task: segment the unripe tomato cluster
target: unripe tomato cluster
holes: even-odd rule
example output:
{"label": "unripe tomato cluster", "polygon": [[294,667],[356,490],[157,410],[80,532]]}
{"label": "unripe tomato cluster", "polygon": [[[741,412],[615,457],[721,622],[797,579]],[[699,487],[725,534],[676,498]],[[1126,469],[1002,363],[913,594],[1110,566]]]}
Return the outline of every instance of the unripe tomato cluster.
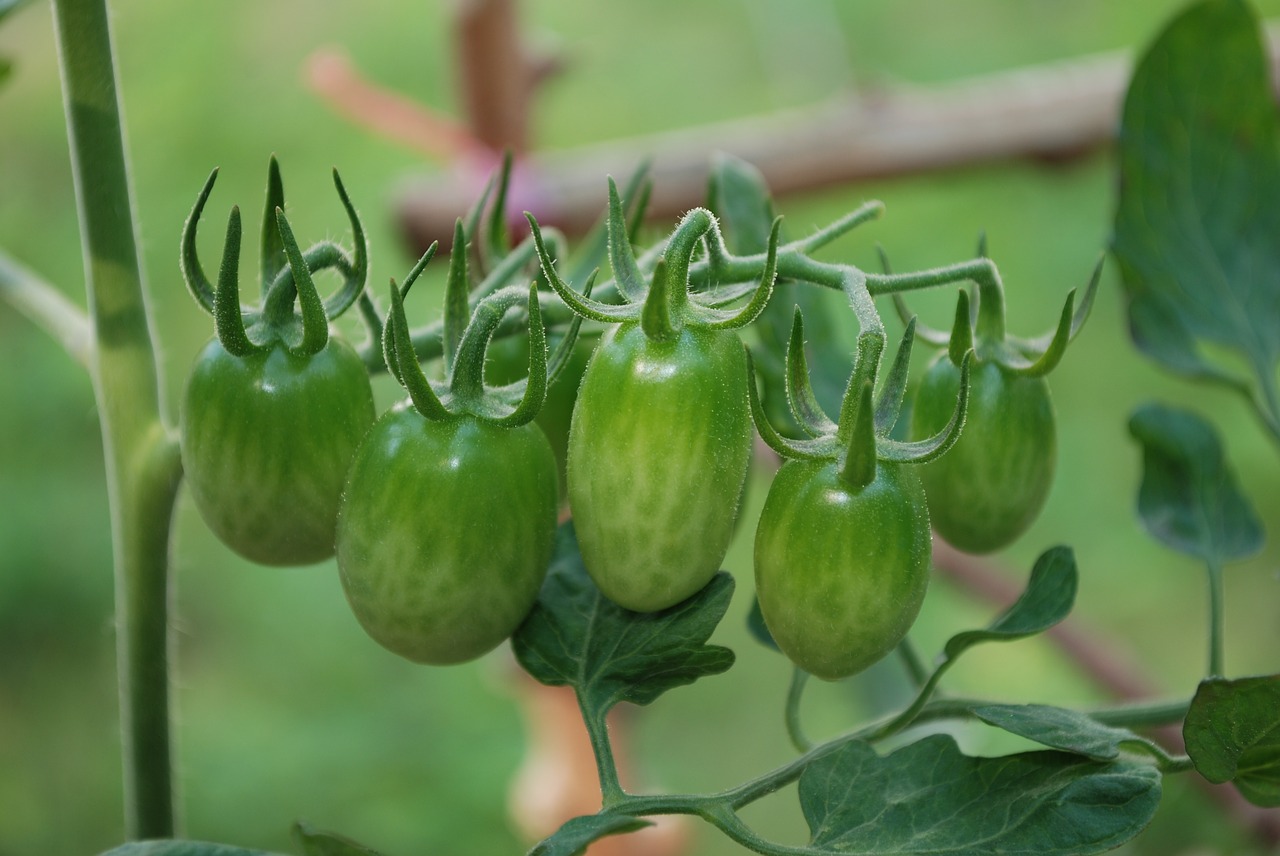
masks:
{"label": "unripe tomato cluster", "polygon": [[[610,187],[609,250],[617,300],[601,302],[564,281],[535,221],[531,222],[541,275],[577,318],[549,366],[538,289],[500,283],[472,292],[463,227],[456,232],[443,327],[444,380],[426,378],[404,312],[404,296],[429,259],[429,252],[392,297],[381,338],[383,360],[410,397],[375,421],[366,362],[348,345],[328,336],[327,321],[357,298],[321,305],[310,274],[334,266],[358,293],[367,270],[358,219],[342,191],[358,240],[355,261],[328,243],[301,253],[281,212],[264,225],[264,300],[261,310],[242,311],[234,278],[240,235],[235,213],[217,289],[206,283],[194,256],[194,228],[213,181],[209,180],[184,234],[183,267],[197,300],[214,314],[219,333],[197,360],[182,400],[182,452],[197,507],[215,534],[239,554],[261,564],[309,564],[335,555],[352,611],[373,639],[410,660],[433,664],[462,663],[494,648],[515,631],[537,598],[551,554],[560,482],[552,445],[534,420],[561,365],[569,363],[581,319],[609,324],[582,372],[576,396],[559,393],[573,411],[567,438],[567,496],[585,566],[602,593],[627,610],[664,610],[699,592],[718,571],[733,536],[752,453],[753,427],[788,460],[772,484],[755,536],[755,583],[764,620],[780,648],[802,669],[829,680],[855,674],[893,650],[914,622],[928,585],[931,513],[942,535],[964,550],[997,550],[1022,533],[1041,505],[1052,476],[1053,415],[1043,379],[1018,375],[979,354],[971,378],[969,341],[961,330],[927,373],[913,402],[910,443],[888,439],[904,394],[913,323],[893,374],[877,384],[882,331],[865,331],[839,421],[822,414],[808,386],[799,316],[788,355],[788,396],[808,439],[781,439],[762,416],[750,357],[737,333],[765,309],[782,256],[776,221],[766,252],[758,257],[729,257],[711,212],[698,208],[685,217],[655,259],[634,256],[616,188]],[[505,316],[526,312],[529,353],[526,379],[497,385],[486,382],[486,353]],[[756,282],[725,297],[696,286],[714,268],[751,271]],[[284,203],[274,163],[268,212]],[[1010,424],[1033,440],[1010,445]]]}

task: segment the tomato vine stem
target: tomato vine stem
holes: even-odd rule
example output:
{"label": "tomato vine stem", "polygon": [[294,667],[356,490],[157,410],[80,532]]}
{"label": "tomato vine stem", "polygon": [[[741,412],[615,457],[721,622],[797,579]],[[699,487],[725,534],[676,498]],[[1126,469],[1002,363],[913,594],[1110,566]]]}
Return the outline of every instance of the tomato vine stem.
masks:
{"label": "tomato vine stem", "polygon": [[135,229],[129,170],[125,152],[111,34],[105,0],[55,0],[53,7],[86,276],[89,311],[96,344],[90,365],[101,422],[113,535],[126,828],[129,838],[169,838],[174,831],[169,702],[169,537],[173,504],[182,471],[175,438],[166,422]]}

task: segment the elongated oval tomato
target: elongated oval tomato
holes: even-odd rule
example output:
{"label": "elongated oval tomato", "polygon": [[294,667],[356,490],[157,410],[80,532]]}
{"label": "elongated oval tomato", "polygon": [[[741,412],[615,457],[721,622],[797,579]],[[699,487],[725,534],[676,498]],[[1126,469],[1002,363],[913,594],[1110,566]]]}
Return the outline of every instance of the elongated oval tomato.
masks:
{"label": "elongated oval tomato", "polygon": [[215,339],[203,349],[186,383],[180,410],[181,451],[186,476],[200,515],[220,539],[239,554],[263,565],[311,564],[332,556],[339,499],[353,455],[376,415],[367,371],[352,347],[333,338],[321,351],[309,357],[289,353],[282,344],[241,358],[232,355]]}
{"label": "elongated oval tomato", "polygon": [[755,543],[755,572],[757,595],[766,625],[781,650],[801,669],[830,681],[857,673],[888,654],[905,635],[918,614],[927,588],[930,557],[930,536],[928,512],[919,478],[910,466],[879,461],[874,482],[853,492],[839,479],[837,461],[788,461],[776,474],[759,521]]}
{"label": "elongated oval tomato", "polygon": [[340,510],[337,537],[337,558],[343,586],[353,611],[368,634],[385,647],[413,661],[441,665],[468,661],[496,647],[516,629],[534,603],[550,561],[556,520],[557,482],[555,458],[543,433],[532,423],[516,428],[499,427],[470,416],[428,421],[404,404],[382,416],[368,434],[353,463]]}
{"label": "elongated oval tomato", "polygon": [[741,341],[732,332],[685,328],[671,340],[651,340],[637,323],[629,322],[607,331],[586,369],[572,418],[568,457],[568,495],[586,568],[603,593],[619,605],[635,611],[655,611],[674,605],[701,589],[719,569],[731,538],[751,454],[751,424],[747,399],[747,364]]}
{"label": "elongated oval tomato", "polygon": [[[1042,509],[1052,485],[1056,458],[1056,427],[1048,386],[1044,379],[1017,375],[990,361],[977,362],[972,371],[967,415],[960,438],[946,454],[922,467],[921,475],[935,528],[948,543],[969,553],[989,553],[1008,545],[1025,532]],[[943,352],[932,362],[922,379],[912,407],[911,432],[916,438],[928,436],[946,424],[959,384],[959,371]]]}

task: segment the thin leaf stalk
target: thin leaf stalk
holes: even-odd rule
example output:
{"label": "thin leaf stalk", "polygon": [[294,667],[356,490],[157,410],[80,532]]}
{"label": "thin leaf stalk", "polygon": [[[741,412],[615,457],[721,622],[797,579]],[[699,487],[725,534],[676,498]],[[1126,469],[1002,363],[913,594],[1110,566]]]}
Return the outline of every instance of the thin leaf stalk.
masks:
{"label": "thin leaf stalk", "polygon": [[126,160],[106,0],[54,0],[54,11],[74,180],[79,213],[89,311],[96,344],[91,369],[102,429],[113,538],[121,717],[123,735],[126,833],[131,838],[169,838],[175,830],[170,728],[169,653],[172,639],[168,627],[170,522],[181,470],[176,441],[166,424],[136,236],[128,166]]}
{"label": "thin leaf stalk", "polygon": [[797,666],[793,671],[785,706],[785,723],[787,732],[792,744],[798,752],[805,753],[813,747],[812,741],[808,739],[803,730],[800,714],[800,705],[803,697],[803,693],[808,681],[809,674]]}
{"label": "thin leaf stalk", "polygon": [[578,693],[579,708],[593,749],[602,796],[602,809],[608,809],[623,803],[629,798],[621,786],[607,721],[605,714],[588,707],[582,695]]}
{"label": "thin leaf stalk", "polygon": [[1209,597],[1209,650],[1208,677],[1222,677],[1225,673],[1224,658],[1225,614],[1225,588],[1222,564],[1214,558],[1207,562]]}

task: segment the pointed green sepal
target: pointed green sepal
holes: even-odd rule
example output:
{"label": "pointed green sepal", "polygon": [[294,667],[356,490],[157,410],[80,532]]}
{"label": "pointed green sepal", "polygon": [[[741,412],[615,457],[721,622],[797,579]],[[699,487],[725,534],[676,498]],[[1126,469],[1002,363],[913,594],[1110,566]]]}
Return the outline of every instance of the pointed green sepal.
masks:
{"label": "pointed green sepal", "polygon": [[488,260],[502,258],[510,249],[506,215],[506,210],[513,168],[513,152],[507,148],[503,154],[502,162],[499,171],[496,193],[487,220],[487,227],[481,239],[484,243],[483,249]]}
{"label": "pointed green sepal", "polygon": [[451,371],[455,363],[458,348],[470,318],[470,306],[468,301],[469,279],[467,260],[467,243],[462,220],[459,218],[455,223],[454,233],[445,288],[443,320],[443,352],[446,375]]}
{"label": "pointed green sepal", "polygon": [[652,283],[644,301],[641,314],[641,327],[648,338],[652,341],[668,341],[677,337],[682,326],[678,317],[673,317],[669,290],[682,287],[672,283],[673,278],[665,257],[659,259],[653,273]]}
{"label": "pointed green sepal", "polygon": [[332,172],[335,186],[348,217],[352,229],[354,248],[354,262],[351,272],[345,276],[344,283],[341,289],[327,299],[324,304],[326,317],[331,320],[340,316],[352,306],[367,286],[369,266],[367,239],[360,219],[341,180],[336,167]]}
{"label": "pointed green sepal", "polygon": [[1004,367],[1018,375],[1034,378],[1042,377],[1052,371],[1059,364],[1069,343],[1073,325],[1075,293],[1073,288],[1068,294],[1054,335],[1044,353],[1036,360],[1027,364],[1012,364],[1008,361],[1003,361]]}
{"label": "pointed green sepal", "polygon": [[239,298],[238,272],[242,232],[240,212],[238,206],[233,206],[229,218],[213,309],[216,335],[223,348],[234,356],[243,357],[261,350],[247,336]]}
{"label": "pointed green sepal", "polygon": [[749,407],[758,434],[763,441],[780,456],[786,459],[809,460],[825,460],[834,457],[838,449],[831,436],[827,436],[805,440],[793,440],[782,436],[773,427],[764,411],[758,392],[753,359],[748,348],[744,345],[748,368],[747,374]]}
{"label": "pointed green sepal", "polygon": [[[934,348],[944,348],[949,346],[950,334],[945,331],[938,330],[921,323],[916,324],[915,337]],[[900,321],[905,324],[917,317],[910,309],[901,294],[895,292],[891,296],[894,307]]]}
{"label": "pointed green sepal", "polygon": [[392,280],[390,288],[391,304],[387,325],[394,339],[394,353],[389,355],[397,361],[392,371],[400,380],[419,414],[430,420],[440,420],[450,418],[450,414],[432,388],[417,359],[407,321],[403,301],[412,281],[408,279],[403,293]]}
{"label": "pointed green sepal", "polygon": [[979,232],[976,251],[977,258],[989,258],[987,233],[985,229],[984,229]]}
{"label": "pointed green sepal", "polygon": [[785,389],[790,410],[798,425],[812,437],[835,433],[837,427],[824,412],[812,388],[804,347],[803,319],[800,307],[796,305],[793,316],[793,323],[785,360]]}
{"label": "pointed green sepal", "polygon": [[952,330],[948,342],[948,357],[954,365],[959,366],[967,353],[973,349],[973,330],[970,309],[970,301],[968,292],[962,288],[957,292],[957,303]]}
{"label": "pointed green sepal", "polygon": [[262,349],[259,345],[253,344],[244,329],[244,320],[239,303],[239,245],[241,241],[241,219],[239,215],[239,206],[234,206],[227,222],[227,242],[223,247],[223,262],[218,272],[218,289],[214,294],[214,329],[220,343],[234,357],[245,357]]}
{"label": "pointed green sepal", "polygon": [[876,404],[875,423],[877,432],[882,435],[887,435],[894,427],[898,419],[907,386],[911,355],[915,334],[917,319],[913,316],[907,323],[900,343],[888,375],[883,382]]}
{"label": "pointed green sepal", "polygon": [[[654,183],[646,177],[639,184],[634,194],[628,194],[628,201],[631,211],[629,216],[628,237],[632,244],[638,242],[652,196]],[[644,164],[639,168],[647,174],[648,165]],[[629,200],[634,196],[634,204]]]}
{"label": "pointed green sepal", "polygon": [[325,313],[323,301],[319,295],[305,260],[282,208],[276,208],[275,215],[281,238],[293,277],[302,318],[303,333],[301,343],[289,350],[293,353],[303,355],[313,355],[320,352],[328,343],[329,338],[328,319]]}
{"label": "pointed green sepal", "polygon": [[264,297],[278,275],[287,265],[287,255],[276,222],[275,211],[285,205],[283,184],[278,161],[273,153],[269,162],[267,192],[261,230],[260,257],[261,285]]}
{"label": "pointed green sepal", "polygon": [[637,264],[631,242],[630,229],[616,184],[611,176],[608,180],[609,211],[606,223],[609,259],[619,291],[628,303],[638,303],[644,300],[646,288],[645,282]]}
{"label": "pointed green sepal", "polygon": [[[487,205],[494,192],[495,186],[499,176],[493,173],[487,181],[481,193],[464,218],[466,235],[473,236],[480,235]],[[487,259],[483,255],[480,241],[474,241],[471,247],[471,252],[475,275],[482,280],[486,278],[490,271]]]}
{"label": "pointed green sepal", "polygon": [[[740,329],[755,321],[765,309],[772,294],[776,280],[778,243],[782,217],[776,217],[773,222],[766,253],[765,264],[760,281],[752,295],[751,300],[738,312],[725,313],[725,317],[711,320],[705,325],[712,329]],[[711,233],[719,240],[719,230],[713,227]],[[707,246],[711,246],[713,242],[709,240]]]}
{"label": "pointed green sepal", "polygon": [[623,306],[602,303],[575,292],[570,285],[563,280],[555,270],[554,263],[547,250],[539,227],[535,218],[526,211],[526,217],[530,225],[542,270],[552,288],[556,293],[574,313],[586,319],[606,323],[618,323],[635,319],[639,316],[638,307],[629,305]]}
{"label": "pointed green sepal", "polygon": [[854,411],[853,426],[843,460],[838,471],[838,477],[845,486],[854,491],[858,491],[873,483],[876,473],[877,446],[872,399],[872,382],[866,379],[860,386],[857,395],[857,405]]}
{"label": "pointed green sepal", "polygon": [[[1104,253],[1099,258],[1092,272],[1084,293],[1078,302],[1072,318],[1069,338],[1069,342],[1074,340],[1090,316],[1105,265],[1106,257]],[[1029,339],[1010,339],[1011,343],[1028,359],[1036,359],[1048,349],[1057,333],[1056,329],[1042,336]]]}
{"label": "pointed green sepal", "polygon": [[546,331],[542,321],[537,288],[535,283],[529,287],[528,303],[529,356],[527,382],[523,396],[509,415],[493,421],[498,425],[509,428],[519,427],[533,420],[541,410],[544,403],[549,382],[548,371]]}
{"label": "pointed green sepal", "polygon": [[215,289],[207,277],[199,261],[196,245],[198,223],[218,175],[218,169],[214,167],[198,196],[195,204],[183,227],[180,248],[180,265],[184,280],[192,296],[198,304],[210,314],[215,314]]}
{"label": "pointed green sepal", "polygon": [[970,375],[973,352],[969,351],[962,359],[958,394],[953,414],[945,427],[932,437],[917,441],[901,442],[881,437],[877,453],[881,459],[906,463],[927,463],[945,454],[959,438],[965,419],[970,388]]}
{"label": "pointed green sepal", "polygon": [[[581,316],[575,314],[564,336],[560,341],[549,359],[547,366],[547,384],[548,388],[554,385],[571,360],[583,320]],[[584,295],[589,296],[594,286],[598,271],[593,271],[586,280],[583,291]]]}
{"label": "pointed green sepal", "polygon": [[[403,385],[404,382],[400,372],[398,358],[396,354],[396,342],[393,327],[389,324],[382,324],[379,319],[377,326],[380,336],[384,361],[393,377]],[[393,278],[391,282],[392,288],[397,290],[402,300],[417,279],[438,250],[438,242],[433,242],[409,273],[402,288],[397,288]]]}

